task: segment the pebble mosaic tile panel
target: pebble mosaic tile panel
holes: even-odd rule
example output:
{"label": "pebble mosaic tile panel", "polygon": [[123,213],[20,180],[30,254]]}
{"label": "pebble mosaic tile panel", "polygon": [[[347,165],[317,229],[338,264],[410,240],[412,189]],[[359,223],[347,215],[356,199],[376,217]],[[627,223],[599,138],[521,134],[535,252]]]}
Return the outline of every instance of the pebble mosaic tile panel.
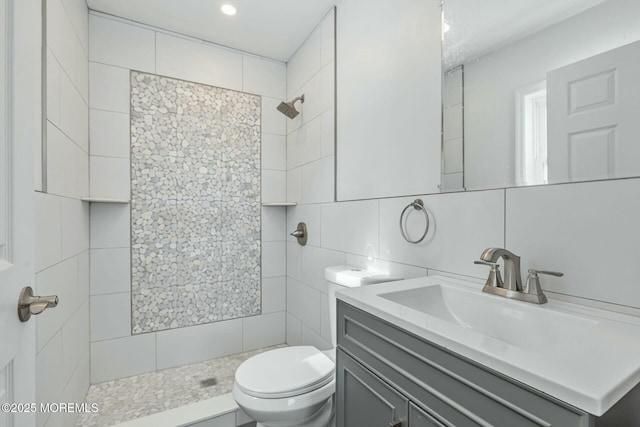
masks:
{"label": "pebble mosaic tile panel", "polygon": [[145,73],[131,72],[131,179],[132,333],[137,334],[260,314],[261,306],[261,288],[260,133],[261,101],[259,96]]}

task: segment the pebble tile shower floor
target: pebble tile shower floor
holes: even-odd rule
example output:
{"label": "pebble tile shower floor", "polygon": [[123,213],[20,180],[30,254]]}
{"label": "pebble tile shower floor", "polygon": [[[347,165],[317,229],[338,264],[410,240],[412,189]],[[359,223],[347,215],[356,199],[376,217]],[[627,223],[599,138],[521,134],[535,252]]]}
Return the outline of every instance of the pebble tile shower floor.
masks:
{"label": "pebble tile shower floor", "polygon": [[266,348],[197,363],[92,385],[87,394],[85,401],[89,403],[97,403],[100,410],[96,413],[84,413],[79,416],[75,427],[102,427],[111,426],[124,422],[226,394],[231,392],[235,371],[240,364],[250,357],[270,349]]}

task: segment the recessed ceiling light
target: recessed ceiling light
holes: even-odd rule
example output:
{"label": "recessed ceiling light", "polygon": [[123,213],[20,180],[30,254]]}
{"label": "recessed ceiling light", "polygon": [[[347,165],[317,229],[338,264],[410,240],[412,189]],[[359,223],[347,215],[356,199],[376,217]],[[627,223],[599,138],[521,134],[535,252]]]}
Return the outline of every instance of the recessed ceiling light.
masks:
{"label": "recessed ceiling light", "polygon": [[233,5],[227,4],[225,4],[221,6],[221,11],[225,14],[231,16],[232,16],[236,15],[237,11],[235,7]]}

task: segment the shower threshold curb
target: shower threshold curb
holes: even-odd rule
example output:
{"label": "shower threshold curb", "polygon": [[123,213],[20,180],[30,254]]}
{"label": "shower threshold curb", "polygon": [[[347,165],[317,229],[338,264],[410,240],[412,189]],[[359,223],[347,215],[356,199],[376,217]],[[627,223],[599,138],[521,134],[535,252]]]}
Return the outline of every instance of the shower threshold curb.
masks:
{"label": "shower threshold curb", "polygon": [[235,412],[239,409],[231,393],[218,396],[165,411],[146,416],[114,425],[113,427],[183,427]]}

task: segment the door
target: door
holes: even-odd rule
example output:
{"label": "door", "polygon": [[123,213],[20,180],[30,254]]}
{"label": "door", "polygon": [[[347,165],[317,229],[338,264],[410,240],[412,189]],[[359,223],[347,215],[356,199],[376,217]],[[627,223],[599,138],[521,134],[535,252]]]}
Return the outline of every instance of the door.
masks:
{"label": "door", "polygon": [[636,176],[640,173],[640,109],[640,42],[636,42],[549,72],[547,78],[548,122],[548,175],[550,183]]}
{"label": "door", "polygon": [[336,413],[337,427],[408,427],[408,400],[402,395],[363,367],[339,349],[337,353],[336,390],[337,409]]}
{"label": "door", "polygon": [[[17,307],[20,292],[23,286],[34,284],[34,160],[35,146],[40,144],[41,114],[41,42],[40,3],[36,0],[0,0],[0,121],[0,403],[35,403],[35,322],[21,323],[18,318]],[[23,414],[7,412],[6,404],[1,406],[0,413],[0,427],[35,426],[35,416],[28,407]],[[25,411],[22,407],[15,406],[9,408]]]}

